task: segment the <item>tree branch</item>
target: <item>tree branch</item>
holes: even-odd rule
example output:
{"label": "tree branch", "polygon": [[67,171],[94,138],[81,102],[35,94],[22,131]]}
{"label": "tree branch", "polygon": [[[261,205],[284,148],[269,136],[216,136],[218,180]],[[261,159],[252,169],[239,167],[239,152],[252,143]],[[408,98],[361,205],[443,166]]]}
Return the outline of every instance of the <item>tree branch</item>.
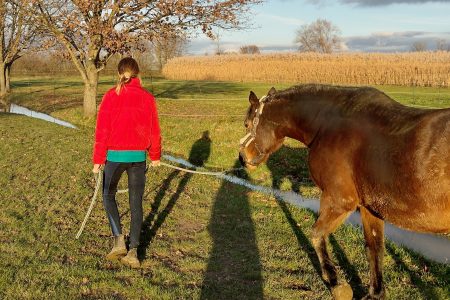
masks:
{"label": "tree branch", "polygon": [[57,38],[64,46],[68,52],[72,61],[77,69],[80,73],[84,81],[88,81],[86,69],[82,62],[80,58],[76,55],[77,51],[72,45],[66,38],[63,32],[58,29],[51,20],[51,18],[47,11],[42,7],[42,3],[39,1],[37,5],[41,13],[42,19],[49,29],[54,33]]}

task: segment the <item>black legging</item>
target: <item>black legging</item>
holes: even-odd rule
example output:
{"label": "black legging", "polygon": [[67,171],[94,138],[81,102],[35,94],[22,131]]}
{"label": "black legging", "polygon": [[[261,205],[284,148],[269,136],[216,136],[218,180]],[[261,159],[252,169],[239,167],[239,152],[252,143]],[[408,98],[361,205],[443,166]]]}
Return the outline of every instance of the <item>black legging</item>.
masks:
{"label": "black legging", "polygon": [[129,201],[131,214],[130,243],[130,248],[134,248],[138,247],[143,218],[142,200],[145,186],[145,179],[146,161],[141,162],[125,163],[107,161],[105,165],[103,181],[103,202],[113,235],[116,236],[122,234],[118,209],[115,197],[119,180],[123,172],[127,171],[128,177]]}

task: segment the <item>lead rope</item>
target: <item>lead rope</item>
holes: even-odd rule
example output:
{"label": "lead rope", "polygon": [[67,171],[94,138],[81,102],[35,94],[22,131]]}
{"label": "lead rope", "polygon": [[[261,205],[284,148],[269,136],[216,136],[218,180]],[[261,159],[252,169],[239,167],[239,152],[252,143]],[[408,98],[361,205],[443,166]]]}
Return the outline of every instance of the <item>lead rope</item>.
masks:
{"label": "lead rope", "polygon": [[[79,239],[82,233],[96,201],[97,195],[100,187],[102,175],[103,175],[103,171],[100,169],[97,176],[96,180],[96,184],[91,202],[80,228],[76,235],[76,239]],[[174,169],[188,173],[205,175],[219,177],[227,173],[237,170],[244,169],[242,168],[235,168],[220,172],[198,171],[183,168],[166,163],[160,161],[160,165],[173,169]],[[127,193],[129,189],[124,189],[122,190],[118,190],[117,193]]]}
{"label": "lead rope", "polygon": [[91,202],[84,219],[78,232],[76,235],[76,239],[80,239],[79,238],[83,231],[87,221],[93,208],[97,197],[98,191],[100,187],[101,180],[103,171],[101,170],[99,170],[98,175],[96,180],[96,184],[93,196]]}

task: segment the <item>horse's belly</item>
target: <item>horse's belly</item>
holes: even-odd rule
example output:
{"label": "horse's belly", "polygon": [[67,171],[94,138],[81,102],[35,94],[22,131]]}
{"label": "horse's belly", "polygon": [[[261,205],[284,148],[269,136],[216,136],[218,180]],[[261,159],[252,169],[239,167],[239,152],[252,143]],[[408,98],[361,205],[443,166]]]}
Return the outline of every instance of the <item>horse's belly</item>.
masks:
{"label": "horse's belly", "polygon": [[381,218],[401,228],[422,232],[443,233],[450,233],[450,195],[436,198],[430,195],[428,198],[418,197],[400,197],[387,199],[383,202],[383,197],[379,197],[366,206]]}

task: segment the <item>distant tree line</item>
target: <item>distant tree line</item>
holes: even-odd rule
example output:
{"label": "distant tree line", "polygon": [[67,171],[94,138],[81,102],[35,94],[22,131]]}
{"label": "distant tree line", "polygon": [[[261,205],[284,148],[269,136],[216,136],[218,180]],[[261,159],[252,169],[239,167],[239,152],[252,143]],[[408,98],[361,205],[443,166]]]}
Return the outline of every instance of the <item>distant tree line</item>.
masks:
{"label": "distant tree line", "polygon": [[[18,60],[12,65],[11,76],[24,75],[30,76],[47,75],[77,75],[80,73],[73,67],[73,63],[70,60],[64,59],[64,52],[57,50],[48,49],[35,52],[27,52]],[[179,39],[172,37],[167,40],[160,38],[152,42],[148,42],[145,46],[143,51],[132,51],[126,55],[132,55],[138,62],[142,71],[146,75],[153,73],[158,73],[169,59],[179,56],[181,56],[185,53],[187,40],[184,37]],[[118,62],[123,55],[118,53],[110,58],[107,65],[100,71],[103,74],[112,75],[116,75],[117,71],[116,67]]]}
{"label": "distant tree line", "polygon": [[[428,47],[427,43],[423,41],[416,41],[418,42],[414,42],[411,46],[411,51],[414,52],[421,52],[430,50],[428,48]],[[445,41],[447,40],[441,39],[437,39],[436,42],[435,50],[438,51],[450,51],[450,44]]]}

